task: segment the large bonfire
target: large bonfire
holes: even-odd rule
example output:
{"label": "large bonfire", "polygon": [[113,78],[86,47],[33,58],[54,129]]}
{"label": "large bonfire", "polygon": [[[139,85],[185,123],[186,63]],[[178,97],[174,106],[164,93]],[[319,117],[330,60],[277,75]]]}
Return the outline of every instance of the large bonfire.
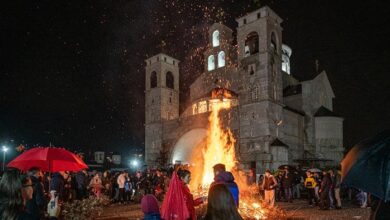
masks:
{"label": "large bonfire", "polygon": [[232,172],[239,187],[240,193],[240,200],[239,211],[245,219],[257,219],[274,218],[275,214],[279,220],[284,215],[276,209],[271,209],[263,208],[260,202],[257,187],[247,185],[245,173],[238,170],[238,162],[236,157],[235,146],[236,140],[228,126],[224,126],[224,122],[221,118],[220,113],[224,110],[230,109],[232,106],[232,102],[231,95],[226,92],[222,94],[212,94],[212,100],[210,100],[210,107],[209,124],[207,136],[207,139],[194,150],[192,158],[192,166],[190,167],[192,175],[192,179],[190,187],[193,192],[198,196],[203,196],[207,195],[209,186],[214,180],[213,166],[218,163],[222,163],[225,164],[227,170]]}

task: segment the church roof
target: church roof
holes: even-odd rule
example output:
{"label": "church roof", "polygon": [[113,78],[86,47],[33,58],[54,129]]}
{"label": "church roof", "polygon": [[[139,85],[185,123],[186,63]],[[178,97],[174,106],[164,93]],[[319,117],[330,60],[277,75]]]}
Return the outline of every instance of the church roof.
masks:
{"label": "church roof", "polygon": [[322,106],[315,112],[314,117],[339,117],[341,117],[332,111],[323,106]]}
{"label": "church roof", "polygon": [[277,138],[269,145],[272,146],[283,146],[288,148],[289,146],[281,141],[281,140]]}
{"label": "church roof", "polygon": [[283,89],[283,97],[291,96],[292,95],[301,94],[302,92],[302,85],[300,84],[296,84],[298,85],[290,85]]}

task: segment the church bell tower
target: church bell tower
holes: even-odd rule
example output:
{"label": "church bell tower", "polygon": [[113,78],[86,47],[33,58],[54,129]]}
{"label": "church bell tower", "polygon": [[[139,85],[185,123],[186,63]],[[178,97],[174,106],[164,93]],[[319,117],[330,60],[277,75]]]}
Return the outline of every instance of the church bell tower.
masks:
{"label": "church bell tower", "polygon": [[163,137],[162,139],[163,131],[163,127],[162,125],[164,121],[178,119],[179,115],[179,60],[173,58],[165,54],[161,53],[145,60],[146,64],[145,71],[146,69],[145,92],[145,160],[148,165],[155,165],[156,160],[159,156],[161,150],[163,150]]}

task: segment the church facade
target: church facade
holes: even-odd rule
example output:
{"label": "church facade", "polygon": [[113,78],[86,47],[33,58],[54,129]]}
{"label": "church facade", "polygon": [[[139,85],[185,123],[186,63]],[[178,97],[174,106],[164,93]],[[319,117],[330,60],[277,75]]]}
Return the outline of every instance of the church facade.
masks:
{"label": "church facade", "polygon": [[292,50],[282,43],[282,19],[268,7],[263,7],[237,19],[237,46],[233,45],[233,31],[225,25],[216,22],[208,29],[209,43],[204,53],[204,72],[190,85],[190,104],[183,112],[179,112],[179,60],[162,53],[146,59],[145,122],[145,156],[146,164],[153,166],[169,163],[188,163],[193,148],[205,141],[210,107],[211,93],[222,90],[235,94],[232,108],[221,113],[225,126],[230,128],[236,140],[236,154],[242,169],[256,169],[258,173],[268,169],[274,170],[284,164],[295,164],[305,162],[320,162],[327,165],[337,165],[343,157],[343,118],[333,113],[333,100],[335,96],[325,71],[319,72],[315,78],[305,81],[299,81],[290,74],[290,58]]}

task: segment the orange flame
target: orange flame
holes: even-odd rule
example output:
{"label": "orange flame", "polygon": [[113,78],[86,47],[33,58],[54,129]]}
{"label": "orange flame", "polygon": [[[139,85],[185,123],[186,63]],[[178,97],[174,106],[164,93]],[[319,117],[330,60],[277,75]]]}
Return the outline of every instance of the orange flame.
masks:
{"label": "orange flame", "polygon": [[215,97],[209,101],[209,107],[211,111],[208,119],[209,123],[207,135],[207,140],[195,149],[191,160],[194,166],[191,167],[192,179],[190,185],[191,189],[195,191],[201,187],[201,191],[205,191],[212,182],[214,178],[213,167],[216,163],[221,163],[225,164],[227,170],[232,170],[236,165],[235,145],[236,141],[230,129],[224,130],[222,124],[219,114],[221,110],[232,108],[232,103],[230,99],[219,97]]}
{"label": "orange flame", "polygon": [[228,109],[232,107],[232,100],[222,94],[220,89],[209,102],[211,112],[208,119],[209,123],[207,134],[207,139],[194,149],[191,160],[192,161],[191,172],[190,190],[197,196],[206,196],[209,186],[214,180],[213,166],[218,163],[221,163],[225,165],[227,171],[231,171],[240,190],[240,204],[239,213],[245,218],[264,219],[266,210],[260,205],[259,200],[255,195],[257,191],[251,186],[247,186],[246,177],[244,173],[238,170],[237,164],[237,160],[235,152],[235,146],[236,140],[229,128],[224,129],[223,123],[219,114],[223,110]]}
{"label": "orange flame", "polygon": [[213,180],[214,176],[212,167],[216,164],[219,163],[225,164],[227,170],[231,170],[235,167],[236,161],[235,151],[234,146],[236,141],[233,136],[229,128],[225,132],[222,128],[221,122],[219,116],[219,112],[224,109],[229,109],[231,106],[231,101],[228,99],[218,100],[220,99],[215,99],[211,100],[210,99],[211,111],[209,118],[209,126],[207,140],[207,144],[206,149],[203,155],[204,159],[202,185],[209,185]]}

